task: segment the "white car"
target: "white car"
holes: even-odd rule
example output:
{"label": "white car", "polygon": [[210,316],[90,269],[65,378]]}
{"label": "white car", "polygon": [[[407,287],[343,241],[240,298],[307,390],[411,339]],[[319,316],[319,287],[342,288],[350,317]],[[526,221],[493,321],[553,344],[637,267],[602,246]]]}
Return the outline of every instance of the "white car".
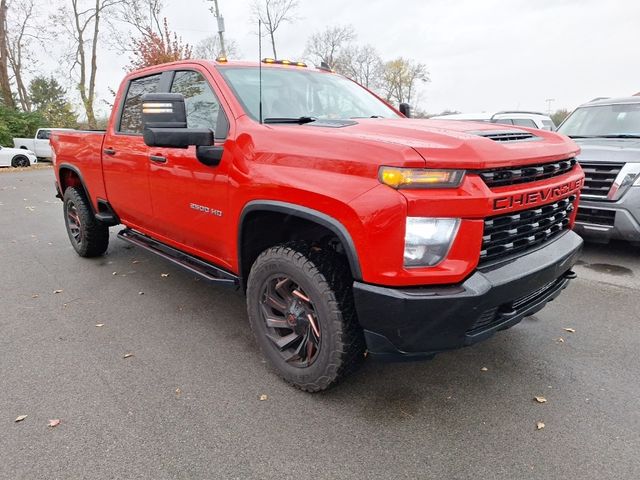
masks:
{"label": "white car", "polygon": [[494,114],[486,113],[476,113],[454,114],[431,117],[431,119],[438,120],[478,121],[493,123],[526,127],[554,131],[556,127],[551,118],[547,115],[538,112],[518,111],[502,111]]}
{"label": "white car", "polygon": [[27,150],[35,153],[38,158],[50,160],[52,156],[52,150],[50,144],[50,136],[52,131],[57,130],[69,130],[71,129],[59,128],[41,128],[37,130],[34,138],[14,138],[13,140],[15,148]]}
{"label": "white car", "polygon": [[38,161],[37,157],[34,152],[25,149],[2,147],[0,145],[0,167],[28,167],[37,163]]}

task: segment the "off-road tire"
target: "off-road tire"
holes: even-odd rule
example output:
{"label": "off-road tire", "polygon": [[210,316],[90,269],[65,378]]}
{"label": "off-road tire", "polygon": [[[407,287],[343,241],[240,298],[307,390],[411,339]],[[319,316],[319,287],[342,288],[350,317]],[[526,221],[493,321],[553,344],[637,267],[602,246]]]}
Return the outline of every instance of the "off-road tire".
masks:
{"label": "off-road tire", "polygon": [[[107,250],[109,241],[109,232],[108,227],[96,219],[88,200],[85,195],[81,190],[74,187],[68,187],[64,193],[63,199],[65,223],[70,242],[80,257],[94,257],[101,256]],[[73,228],[70,216],[70,211],[76,216],[79,221],[79,235]]]}
{"label": "off-road tire", "polygon": [[30,166],[31,164],[29,160],[26,156],[22,155],[17,155],[12,158],[11,166],[15,168],[26,167]]}
{"label": "off-road tire", "polygon": [[[247,297],[248,314],[252,331],[263,353],[280,376],[292,385],[307,392],[316,392],[324,390],[334,385],[351,372],[363,361],[366,348],[362,330],[358,323],[353,299],[352,286],[353,281],[345,258],[329,248],[312,247],[303,241],[271,247],[261,253],[253,265],[248,278]],[[285,362],[271,341],[266,336],[267,328],[260,309],[261,296],[265,282],[275,274],[282,274],[290,277],[301,286],[313,302],[316,312],[322,339],[316,359],[311,365],[303,368],[294,367]]]}

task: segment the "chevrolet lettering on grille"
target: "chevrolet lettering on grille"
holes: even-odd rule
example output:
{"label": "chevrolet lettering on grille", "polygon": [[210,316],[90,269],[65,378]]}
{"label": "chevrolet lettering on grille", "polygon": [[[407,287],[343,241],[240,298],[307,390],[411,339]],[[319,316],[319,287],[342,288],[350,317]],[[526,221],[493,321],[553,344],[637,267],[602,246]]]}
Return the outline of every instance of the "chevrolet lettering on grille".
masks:
{"label": "chevrolet lettering on grille", "polygon": [[578,180],[573,180],[557,187],[549,187],[536,191],[504,197],[499,197],[493,200],[493,209],[497,211],[515,207],[523,207],[536,204],[547,201],[554,200],[567,194],[579,189],[583,186],[584,180],[579,178]]}

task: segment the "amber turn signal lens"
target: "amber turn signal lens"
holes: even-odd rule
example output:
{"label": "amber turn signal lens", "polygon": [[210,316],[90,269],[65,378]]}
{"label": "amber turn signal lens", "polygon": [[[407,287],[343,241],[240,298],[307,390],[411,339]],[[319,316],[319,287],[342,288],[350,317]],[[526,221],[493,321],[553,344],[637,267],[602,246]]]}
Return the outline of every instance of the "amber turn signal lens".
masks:
{"label": "amber turn signal lens", "polygon": [[402,188],[454,188],[460,185],[465,173],[463,170],[445,170],[386,167],[382,166],[379,171],[379,178],[380,182],[397,189]]}

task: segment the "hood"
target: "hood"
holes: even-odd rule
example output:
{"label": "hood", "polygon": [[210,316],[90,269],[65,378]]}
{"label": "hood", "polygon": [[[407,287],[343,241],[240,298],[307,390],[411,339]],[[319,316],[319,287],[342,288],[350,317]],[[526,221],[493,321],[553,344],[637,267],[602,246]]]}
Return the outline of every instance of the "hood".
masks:
{"label": "hood", "polygon": [[283,127],[289,129],[303,129],[308,133],[314,131],[337,139],[347,137],[375,144],[394,145],[405,148],[409,147],[416,151],[425,161],[427,167],[450,168],[481,169],[549,162],[572,157],[577,155],[579,148],[571,139],[555,133],[541,130],[507,126],[482,122],[458,122],[421,119],[359,119],[353,122],[346,122],[341,126],[325,124],[321,121],[300,125]]}
{"label": "hood", "polygon": [[590,161],[620,163],[640,163],[640,140],[636,139],[617,139],[595,138],[587,139],[575,139],[576,143],[581,146],[581,153],[578,157],[579,160]]}

